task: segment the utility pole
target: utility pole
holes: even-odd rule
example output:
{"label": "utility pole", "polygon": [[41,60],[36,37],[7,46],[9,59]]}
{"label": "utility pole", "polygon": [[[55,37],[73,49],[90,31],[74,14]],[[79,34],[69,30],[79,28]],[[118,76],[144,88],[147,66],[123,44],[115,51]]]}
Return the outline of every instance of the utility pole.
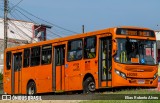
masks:
{"label": "utility pole", "polygon": [[4,51],[7,47],[7,39],[9,38],[7,38],[8,24],[8,20],[7,16],[8,12],[8,0],[4,0]]}
{"label": "utility pole", "polygon": [[82,25],[82,33],[84,33],[84,25]]}

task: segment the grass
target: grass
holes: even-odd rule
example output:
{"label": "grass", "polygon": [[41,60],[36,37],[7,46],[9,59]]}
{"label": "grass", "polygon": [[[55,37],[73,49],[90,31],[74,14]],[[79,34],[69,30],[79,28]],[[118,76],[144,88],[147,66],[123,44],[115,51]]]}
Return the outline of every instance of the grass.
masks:
{"label": "grass", "polygon": [[156,91],[152,89],[122,89],[124,90],[116,91],[115,94],[160,94],[160,92],[158,91]]}
{"label": "grass", "polygon": [[1,80],[0,81],[0,94],[3,94],[3,84]]}
{"label": "grass", "polygon": [[159,103],[160,101],[156,100],[93,100],[91,101],[83,101],[79,103]]}
{"label": "grass", "polygon": [[[128,90],[123,90],[114,92],[110,93],[112,92],[106,92],[102,94],[108,94],[101,97],[104,97],[100,99],[102,100],[95,100],[82,101],[79,103],[160,103],[160,91],[159,92],[154,90],[144,89],[130,89],[132,90],[126,89]],[[120,97],[122,96],[129,95],[131,95],[129,94],[138,96],[142,94],[145,95],[153,95],[151,94],[155,95],[154,94],[158,95],[159,99],[159,100],[104,100],[102,99],[107,98],[104,96],[111,95],[112,95],[112,97],[109,98],[114,98],[113,96],[115,96],[115,97],[119,95]]]}
{"label": "grass", "polygon": [[4,93],[3,92],[3,82],[2,84],[3,80],[3,75],[4,74],[0,73],[0,94]]}
{"label": "grass", "polygon": [[0,91],[2,88],[3,78],[3,74],[1,72],[0,74]]}

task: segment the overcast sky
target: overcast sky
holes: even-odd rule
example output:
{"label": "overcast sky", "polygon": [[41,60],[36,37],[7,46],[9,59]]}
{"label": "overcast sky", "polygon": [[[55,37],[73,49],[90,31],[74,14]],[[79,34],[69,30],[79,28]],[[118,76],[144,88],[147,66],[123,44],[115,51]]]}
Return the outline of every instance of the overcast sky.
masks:
{"label": "overcast sky", "polygon": [[[23,0],[18,6],[28,11],[37,16],[55,24],[70,30],[80,33],[82,32],[82,28],[81,30],[82,25],[85,25],[85,31],[92,31],[106,28],[111,27],[126,25],[133,26],[138,26],[147,27],[156,30],[160,30],[160,0]],[[17,3],[22,0],[10,0],[13,4]],[[42,21],[37,21],[40,22]]]}

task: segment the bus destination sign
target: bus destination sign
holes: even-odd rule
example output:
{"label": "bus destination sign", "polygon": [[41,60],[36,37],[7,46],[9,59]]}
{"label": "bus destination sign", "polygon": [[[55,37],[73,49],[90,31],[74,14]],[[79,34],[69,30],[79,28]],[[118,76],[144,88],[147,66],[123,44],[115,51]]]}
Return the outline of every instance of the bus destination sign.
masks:
{"label": "bus destination sign", "polygon": [[142,30],[132,29],[118,28],[116,32],[116,34],[124,35],[133,36],[140,36],[151,37],[155,37],[154,32],[155,31],[149,30]]}

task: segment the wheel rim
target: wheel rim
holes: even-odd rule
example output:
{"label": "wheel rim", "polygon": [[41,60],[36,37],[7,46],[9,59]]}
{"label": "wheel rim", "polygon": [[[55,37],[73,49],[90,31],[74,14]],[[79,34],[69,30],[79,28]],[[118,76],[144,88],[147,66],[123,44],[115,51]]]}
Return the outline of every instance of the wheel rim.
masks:
{"label": "wheel rim", "polygon": [[94,82],[90,82],[88,85],[89,92],[90,91],[92,92],[95,91],[95,83]]}
{"label": "wheel rim", "polygon": [[28,94],[32,95],[35,94],[35,90],[34,86],[30,86],[28,90]]}

